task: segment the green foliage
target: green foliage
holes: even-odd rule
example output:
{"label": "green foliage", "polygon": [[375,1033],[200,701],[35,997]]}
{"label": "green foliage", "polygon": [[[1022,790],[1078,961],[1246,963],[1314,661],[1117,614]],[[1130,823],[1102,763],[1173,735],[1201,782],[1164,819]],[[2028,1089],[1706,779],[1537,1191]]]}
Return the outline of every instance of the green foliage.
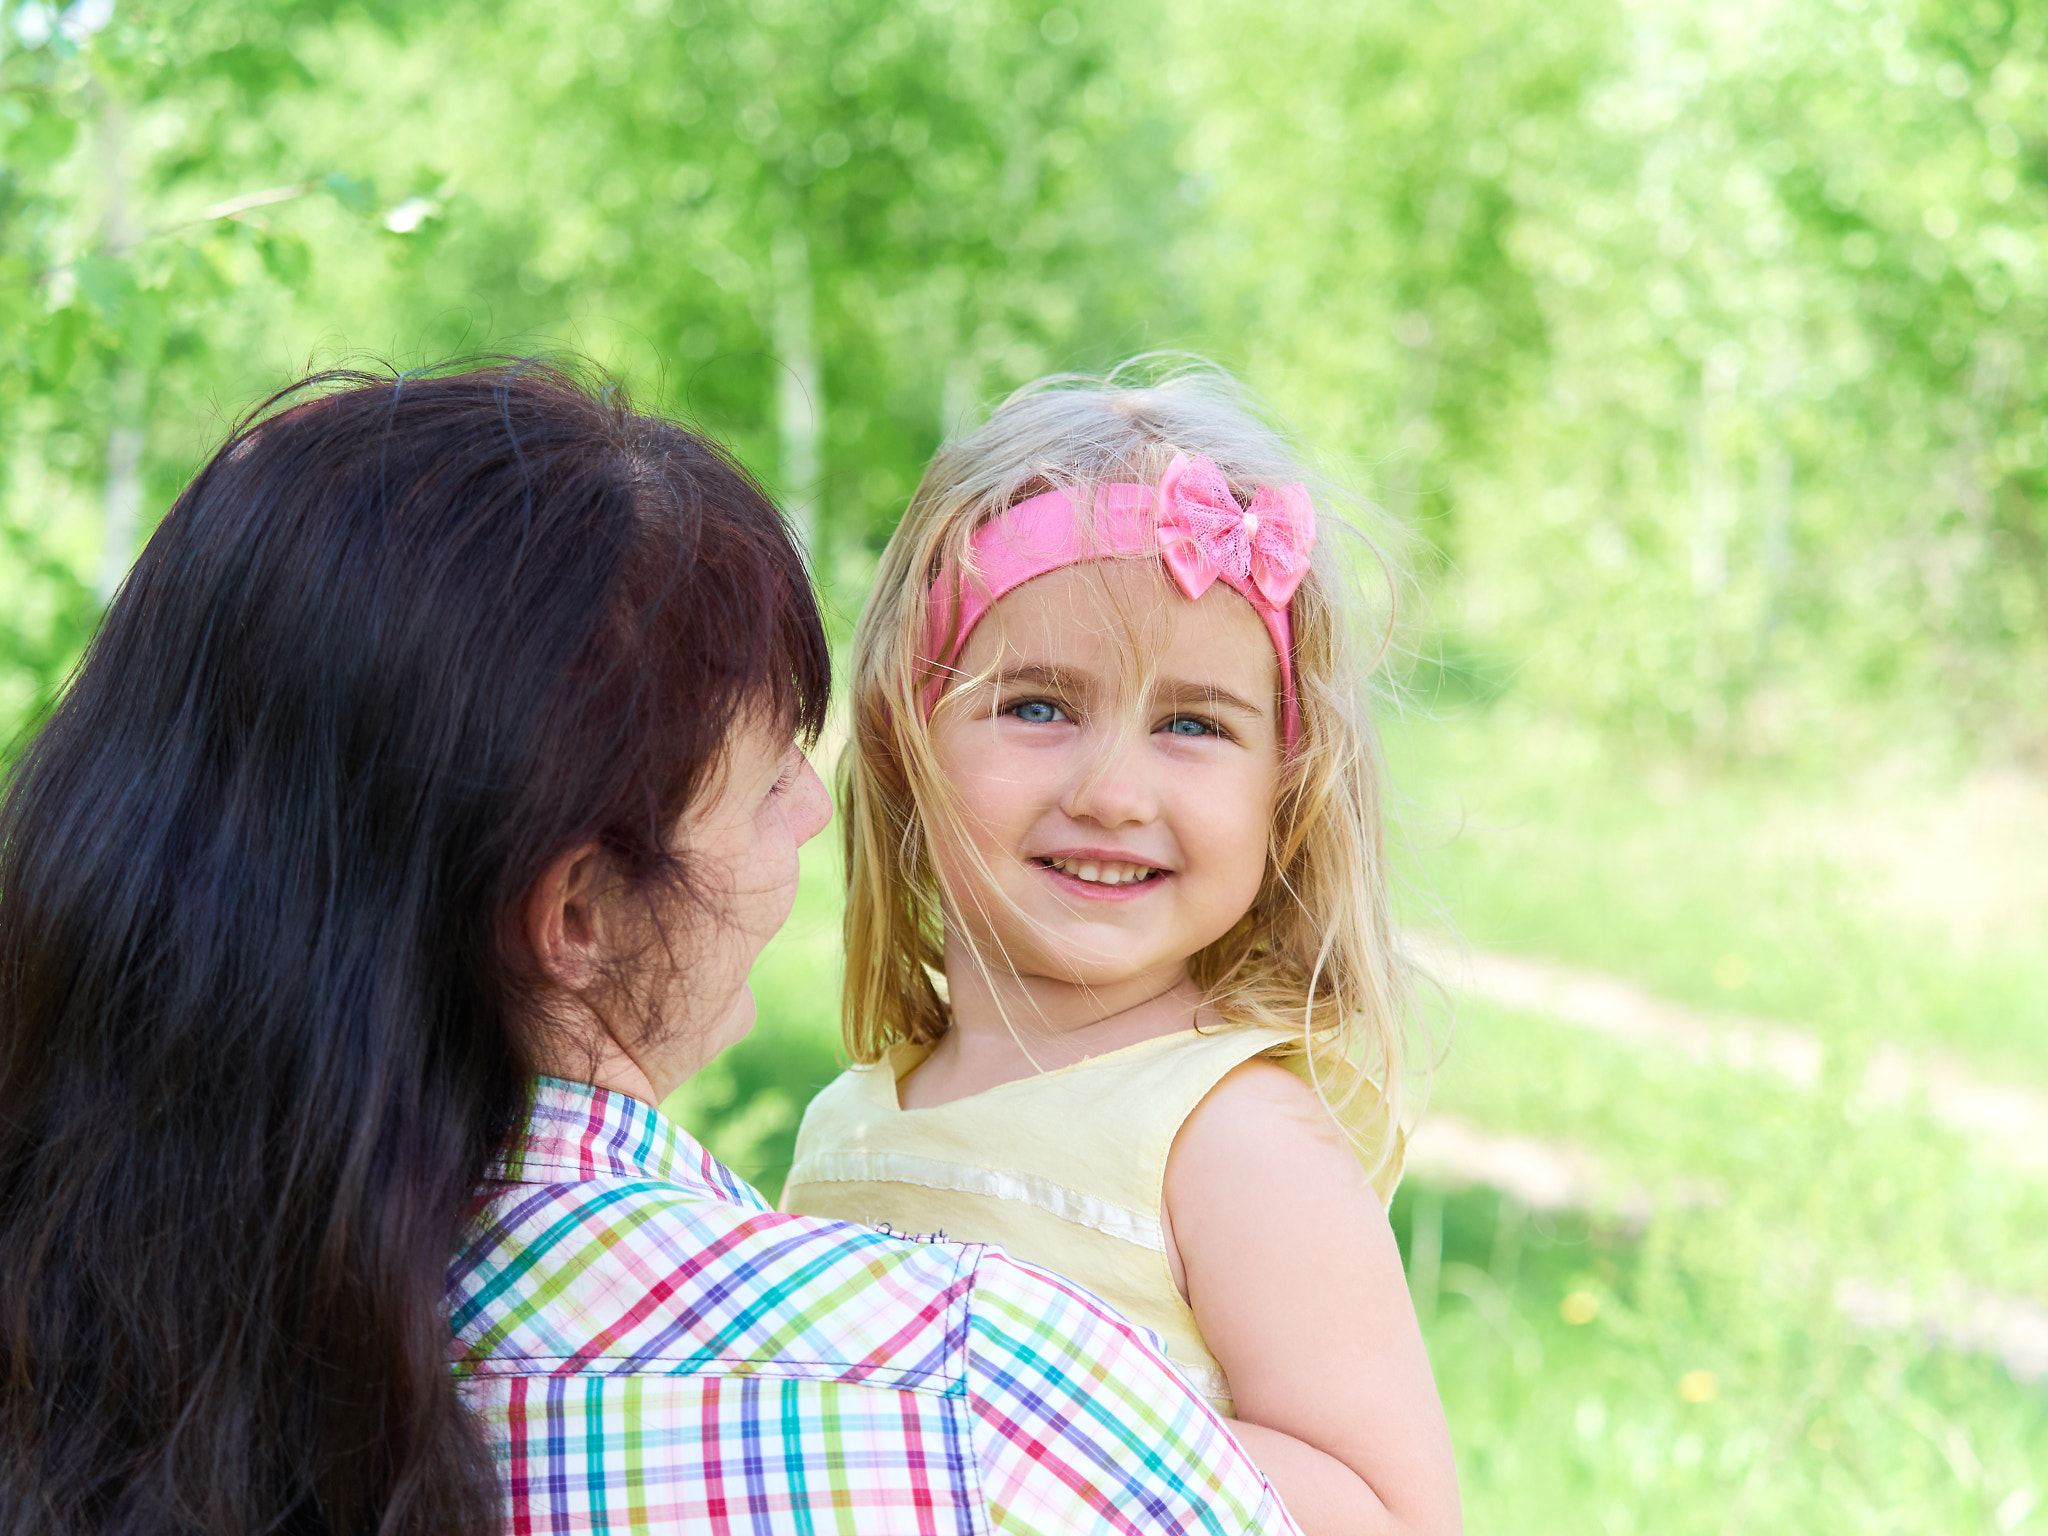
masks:
{"label": "green foliage", "polygon": [[[1200,100],[1181,163],[1211,188],[1217,216],[1196,237],[1226,276],[1217,322],[1323,440],[1380,467],[1383,493],[1431,534],[1454,570],[1445,613],[1475,647],[1513,659],[1523,688],[1589,717],[1726,753],[1796,746],[1816,714],[1899,694],[1984,736],[2038,740],[2044,572],[2042,373],[2026,343],[2048,304],[2039,170],[2041,21],[2005,6],[1813,4],[1706,10],[1656,4],[1494,7],[1467,15],[1420,3],[1357,7],[1217,3],[1183,8],[1188,96]],[[1286,81],[1284,110],[1259,84]]]}
{"label": "green foliage", "polygon": [[[2000,4],[1877,1],[1706,12],[1649,0],[1445,11],[1424,0],[1361,8],[1308,0],[1040,7],[1036,0],[944,0],[907,8],[737,0],[282,5],[281,0],[134,0],[114,7],[27,5],[0,44],[0,498],[23,526],[79,525],[46,540],[86,573],[109,438],[123,421],[146,429],[141,506],[156,514],[227,414],[308,364],[368,350],[411,364],[478,349],[581,350],[725,436],[816,525],[820,572],[850,605],[925,456],[984,399],[1050,367],[1099,366],[1145,346],[1192,346],[1238,364],[1422,537],[1436,640],[1555,710],[1727,758],[1930,730],[1996,750],[2030,749],[2048,727],[2034,680],[2048,661],[2048,419],[2032,336],[2048,315],[2041,20]],[[86,449],[59,465],[35,451],[54,434]]]}
{"label": "green foliage", "polygon": [[[848,546],[880,541],[939,434],[944,410],[963,412],[986,393],[1075,358],[1077,336],[1114,335],[1163,296],[1133,281],[1180,206],[1144,103],[1110,76],[1104,39],[1047,44],[1035,10],[993,0],[905,9],[693,2],[674,6],[564,7],[541,3],[449,11],[440,25],[396,37],[345,24],[306,43],[328,92],[295,104],[289,132],[333,145],[349,164],[391,162],[390,122],[434,123],[437,131],[398,169],[409,195],[433,201],[435,217],[399,239],[352,247],[333,280],[362,295],[408,349],[575,344],[725,435]],[[819,483],[795,484],[776,460],[776,310],[801,282],[826,405]],[[801,240],[801,276],[781,274],[792,236]],[[1119,341],[1083,347],[1081,361],[1109,362]],[[464,67],[482,49],[498,67]]]}
{"label": "green foliage", "polygon": [[295,229],[272,226],[267,209],[320,194],[304,182],[280,183],[292,160],[265,125],[264,108],[314,83],[283,43],[279,8],[264,3],[119,7],[110,24],[89,5],[16,7],[11,36],[0,32],[0,521],[8,541],[0,565],[8,596],[0,626],[0,700],[10,737],[49,697],[78,654],[105,592],[126,566],[137,510],[158,516],[224,419],[287,377],[291,365],[251,363],[312,276],[311,246]]}
{"label": "green foliage", "polygon": [[52,553],[33,530],[10,522],[0,525],[0,579],[14,596],[8,623],[0,627],[0,719],[9,723],[10,737],[0,743],[0,757],[11,761],[21,737],[34,728],[44,705],[55,696],[64,674],[98,622],[100,607],[92,591],[79,579],[67,562]]}

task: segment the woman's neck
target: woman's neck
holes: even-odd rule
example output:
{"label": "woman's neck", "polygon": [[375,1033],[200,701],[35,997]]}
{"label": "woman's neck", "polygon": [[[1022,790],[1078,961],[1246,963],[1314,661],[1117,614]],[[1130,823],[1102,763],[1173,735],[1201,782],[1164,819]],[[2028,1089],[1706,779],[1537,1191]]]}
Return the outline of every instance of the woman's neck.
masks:
{"label": "woman's neck", "polygon": [[948,945],[947,982],[952,1025],[925,1060],[899,1083],[899,1101],[904,1108],[928,1108],[1193,1026],[1203,996],[1181,967],[1170,974],[1139,976],[1097,987],[1040,977],[1021,976],[979,965],[971,955],[956,961],[966,946]]}

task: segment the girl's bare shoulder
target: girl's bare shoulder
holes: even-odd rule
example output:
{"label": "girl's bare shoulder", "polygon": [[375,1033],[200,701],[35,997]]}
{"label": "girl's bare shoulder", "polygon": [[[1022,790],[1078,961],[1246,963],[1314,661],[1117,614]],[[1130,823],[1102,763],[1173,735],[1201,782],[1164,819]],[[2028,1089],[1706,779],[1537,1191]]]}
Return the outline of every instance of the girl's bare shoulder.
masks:
{"label": "girl's bare shoulder", "polygon": [[1169,1200],[1177,1183],[1211,1190],[1301,1181],[1347,1189],[1365,1182],[1356,1158],[1327,1106],[1307,1082],[1274,1060],[1254,1057],[1223,1077],[1184,1122],[1173,1144],[1167,1175]]}

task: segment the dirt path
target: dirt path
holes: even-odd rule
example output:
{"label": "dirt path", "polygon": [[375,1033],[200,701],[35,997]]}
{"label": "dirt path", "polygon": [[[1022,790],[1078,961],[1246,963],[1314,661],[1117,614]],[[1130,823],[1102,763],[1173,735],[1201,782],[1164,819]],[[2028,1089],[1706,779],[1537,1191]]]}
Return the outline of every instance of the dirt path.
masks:
{"label": "dirt path", "polygon": [[[1424,936],[1409,934],[1410,948],[1433,975],[1454,989],[1643,1049],[1671,1051],[1703,1064],[1771,1074],[1810,1092],[1822,1082],[1826,1048],[1813,1034],[1779,1022],[1691,1008],[1659,998],[1627,980],[1527,958],[1458,950]],[[1423,1182],[1456,1187],[1477,1184],[1500,1190],[1531,1211],[1602,1210],[1634,1224],[1652,1214],[1649,1194],[1582,1148],[1487,1130],[1455,1116],[1431,1112],[1416,1126],[1408,1145],[1407,1168]],[[1860,1091],[1873,1103],[1898,1104],[1920,1097],[1931,1117],[2008,1166],[2048,1177],[2048,1094],[1976,1079],[1955,1063],[1886,1046],[1873,1053]],[[1880,1280],[1856,1279],[1837,1287],[1835,1304],[1854,1324],[1878,1330],[1917,1332],[1941,1346],[1998,1356],[2016,1381],[2048,1380],[2048,1308],[2029,1298],[2001,1296],[1956,1283],[1931,1298]],[[1694,1198],[1712,1201],[1714,1186],[1702,1180]]]}
{"label": "dirt path", "polygon": [[[1648,1194],[1617,1176],[1584,1149],[1516,1135],[1491,1133],[1455,1116],[1431,1113],[1417,1126],[1407,1146],[1407,1172],[1425,1184],[1453,1188],[1480,1185],[1502,1191],[1532,1213],[1601,1210],[1632,1225],[1647,1220],[1652,1211]],[[1954,1281],[1927,1297],[1905,1286],[1867,1278],[1851,1278],[1837,1286],[1834,1301],[1841,1313],[1857,1326],[1878,1331],[1917,1333],[1936,1346],[1997,1356],[2015,1380],[2026,1383],[2048,1380],[2048,1307],[2028,1297],[2004,1296]],[[1702,1180],[1696,1198],[1713,1200],[1712,1184]],[[1435,1269],[1425,1259],[1410,1275]]]}
{"label": "dirt path", "polygon": [[[1626,980],[1531,958],[1459,949],[1425,934],[1407,934],[1410,950],[1431,974],[1451,988],[1515,1010],[1530,1012],[1629,1045],[1675,1052],[1702,1064],[1770,1074],[1809,1091],[1819,1086],[1826,1063],[1826,1048],[1818,1037],[1793,1025],[1748,1016],[1697,1009],[1663,999]],[[1860,1093],[1873,1106],[1903,1104],[1920,1095],[1930,1116],[2003,1164],[2048,1177],[2048,1095],[2026,1087],[1982,1081],[1955,1060],[1887,1045],[1872,1053]]]}

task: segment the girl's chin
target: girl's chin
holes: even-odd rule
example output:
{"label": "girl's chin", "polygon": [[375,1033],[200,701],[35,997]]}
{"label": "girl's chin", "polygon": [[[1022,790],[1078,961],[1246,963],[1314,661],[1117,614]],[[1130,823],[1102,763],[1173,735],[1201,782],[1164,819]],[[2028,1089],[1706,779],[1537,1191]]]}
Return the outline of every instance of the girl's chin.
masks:
{"label": "girl's chin", "polygon": [[[1031,960],[1017,968],[1032,979],[1067,985],[1100,989],[1119,987],[1148,978],[1168,977],[1175,981],[1185,974],[1185,960],[1183,956],[1137,951],[1126,934],[1121,945],[1113,942],[1090,943],[1085,940],[1103,936],[1092,934],[1048,952],[1041,935]],[[1013,945],[1006,951],[1014,957],[1021,952]]]}

